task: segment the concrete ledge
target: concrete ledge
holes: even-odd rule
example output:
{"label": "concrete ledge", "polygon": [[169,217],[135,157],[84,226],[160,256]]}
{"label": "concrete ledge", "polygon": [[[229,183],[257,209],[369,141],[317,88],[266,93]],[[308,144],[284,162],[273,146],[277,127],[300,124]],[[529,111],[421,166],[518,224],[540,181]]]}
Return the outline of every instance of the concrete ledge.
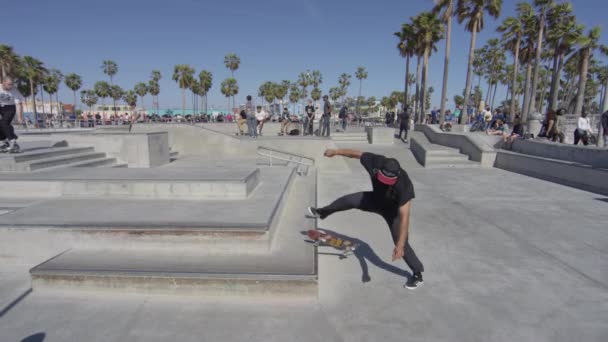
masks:
{"label": "concrete ledge", "polygon": [[495,167],[568,186],[604,195],[608,195],[608,170],[604,169],[594,168],[589,166],[571,162],[546,158],[511,152],[504,151],[500,151],[497,155]]}
{"label": "concrete ledge", "polygon": [[458,149],[460,153],[467,154],[470,160],[480,162],[481,166],[487,168],[493,167],[496,157],[496,151],[491,143],[494,140],[499,141],[501,138],[485,136],[471,133],[442,132],[437,125],[430,125],[416,124],[414,130],[423,132],[431,143],[450,147]]}
{"label": "concrete ledge", "polygon": [[394,144],[395,134],[395,128],[379,127],[368,127],[366,128],[368,139],[369,144],[381,144],[383,145]]}
{"label": "concrete ledge", "polygon": [[538,140],[516,140],[513,144],[512,151],[515,152],[547,158],[573,162],[589,165],[593,167],[604,168],[608,168],[608,150],[592,146],[581,146],[553,143],[548,141]]}

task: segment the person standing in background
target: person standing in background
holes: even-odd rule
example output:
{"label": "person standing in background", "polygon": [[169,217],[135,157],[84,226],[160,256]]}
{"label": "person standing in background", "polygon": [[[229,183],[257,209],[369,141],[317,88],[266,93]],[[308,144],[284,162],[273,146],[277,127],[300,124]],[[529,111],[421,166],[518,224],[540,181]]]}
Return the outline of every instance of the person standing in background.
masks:
{"label": "person standing in background", "polygon": [[324,106],[323,113],[321,120],[321,136],[324,136],[329,137],[330,135],[330,120],[332,109],[332,107],[329,101],[329,97],[325,94],[323,97],[324,102]]}
{"label": "person standing in background", "polygon": [[251,95],[247,95],[246,100],[247,98],[247,101],[245,105],[245,110],[247,117],[247,123],[249,136],[255,139],[257,138],[257,124],[255,114],[255,109],[254,104],[253,104]]}
{"label": "person standing in background", "polygon": [[304,135],[313,135],[314,125],[315,112],[315,108],[313,105],[312,100],[308,100],[308,104],[305,108],[305,112],[306,114],[304,122],[305,126],[304,131]]}

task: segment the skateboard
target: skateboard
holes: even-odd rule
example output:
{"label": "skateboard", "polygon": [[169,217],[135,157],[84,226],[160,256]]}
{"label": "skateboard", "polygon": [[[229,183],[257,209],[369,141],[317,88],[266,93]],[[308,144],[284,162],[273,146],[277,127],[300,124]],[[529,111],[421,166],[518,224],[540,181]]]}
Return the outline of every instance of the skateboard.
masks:
{"label": "skateboard", "polygon": [[331,235],[322,230],[316,229],[311,229],[307,231],[307,234],[312,243],[317,247],[320,246],[330,246],[336,249],[341,251],[340,258],[342,259],[352,255],[358,246],[358,244],[354,243],[350,240],[338,238]]}

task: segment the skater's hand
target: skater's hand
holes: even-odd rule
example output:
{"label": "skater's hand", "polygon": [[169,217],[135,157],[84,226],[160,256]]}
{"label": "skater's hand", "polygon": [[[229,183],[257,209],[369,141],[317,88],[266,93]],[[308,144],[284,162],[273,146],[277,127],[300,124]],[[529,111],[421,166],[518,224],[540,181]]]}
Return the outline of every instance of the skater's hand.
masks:
{"label": "skater's hand", "polygon": [[404,246],[396,245],[394,249],[392,257],[392,261],[395,261],[399,259],[403,258],[404,254]]}
{"label": "skater's hand", "polygon": [[331,158],[337,155],[336,150],[332,149],[327,149],[324,154],[325,157]]}

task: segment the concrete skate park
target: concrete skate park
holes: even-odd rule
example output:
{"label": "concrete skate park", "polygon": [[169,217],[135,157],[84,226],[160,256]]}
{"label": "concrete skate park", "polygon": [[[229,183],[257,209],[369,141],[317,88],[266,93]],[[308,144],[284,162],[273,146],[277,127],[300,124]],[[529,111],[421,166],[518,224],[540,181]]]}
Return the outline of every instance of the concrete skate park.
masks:
{"label": "concrete skate park", "polygon": [[[499,148],[501,139],[478,133],[443,132],[433,125],[417,125],[407,144],[395,138],[395,129],[382,127],[352,127],[346,133],[332,132],[331,137],[277,136],[278,124],[268,124],[259,140],[237,136],[235,124],[135,124],[131,132],[122,126],[81,129],[18,131],[23,154],[0,155],[0,341],[20,341],[42,336],[44,341],[398,341],[608,341],[608,151],[593,147],[578,147],[521,139],[508,151]],[[413,203],[410,242],[425,266],[425,284],[413,292],[402,287],[410,271],[402,260],[391,262],[392,240],[382,217],[356,211],[336,214],[323,221],[304,217],[305,207],[326,204],[343,194],[371,189],[368,176],[356,160],[322,157],[326,148],[354,148],[396,157],[414,182],[416,197]],[[314,247],[302,232],[317,227],[360,244],[354,255],[342,259],[332,247]]]}

